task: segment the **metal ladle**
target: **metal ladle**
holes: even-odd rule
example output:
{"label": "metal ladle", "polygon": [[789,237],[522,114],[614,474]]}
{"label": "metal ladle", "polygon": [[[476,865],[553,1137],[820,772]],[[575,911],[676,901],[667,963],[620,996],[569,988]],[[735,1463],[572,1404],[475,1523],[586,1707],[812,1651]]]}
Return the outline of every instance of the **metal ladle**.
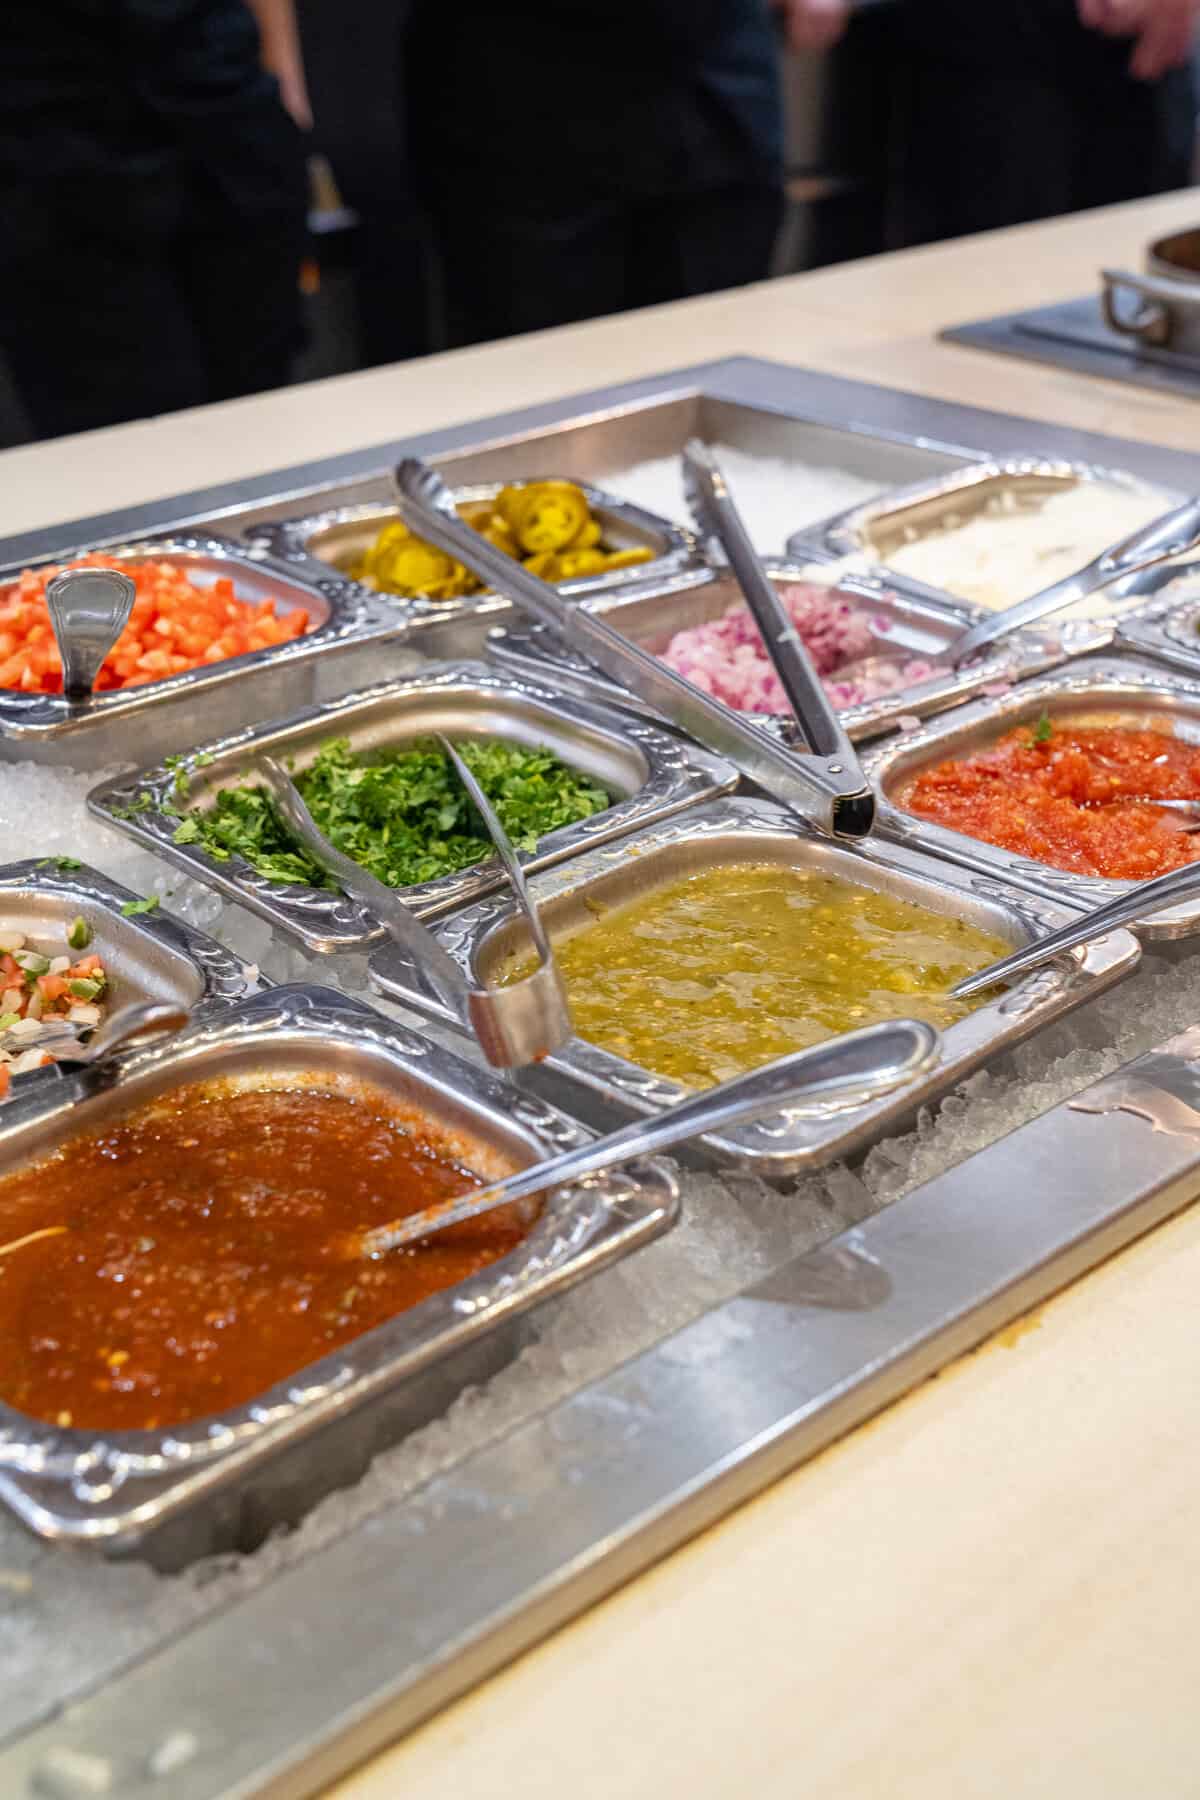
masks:
{"label": "metal ladle", "polygon": [[346,1238],[342,1247],[347,1260],[380,1255],[520,1200],[672,1147],[704,1133],[730,1128],[805,1101],[834,1100],[848,1107],[892,1091],[918,1076],[940,1054],[940,1034],[924,1021],[902,1020],[877,1024],[806,1049],[687,1099],[651,1118],[632,1123],[608,1135],[466,1195]]}
{"label": "metal ladle", "polygon": [[293,781],[276,759],[263,755],[255,765],[289,829],[319,865],[332,874],[344,891],[368,907],[402,948],[439,1003],[473,1032],[490,1063],[499,1068],[521,1067],[541,1060],[573,1034],[564,998],[556,1005],[551,980],[557,980],[557,967],[548,978],[544,961],[530,978],[501,989],[474,989],[457,963],[391,888],[335,848],[318,828]]}
{"label": "metal ladle", "polygon": [[113,569],[84,567],[62,570],[46,588],[47,606],[62,664],[63,694],[69,703],[80,704],[91,698],[101,666],[128,623],[136,595],[135,584],[127,574]]}

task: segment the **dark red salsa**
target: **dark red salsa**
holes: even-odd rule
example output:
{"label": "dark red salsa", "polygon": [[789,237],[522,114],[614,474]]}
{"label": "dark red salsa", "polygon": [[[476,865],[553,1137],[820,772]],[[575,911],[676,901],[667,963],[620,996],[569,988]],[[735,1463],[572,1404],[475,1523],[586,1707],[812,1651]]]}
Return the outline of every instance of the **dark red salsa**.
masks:
{"label": "dark red salsa", "polygon": [[1145,802],[1157,799],[1200,798],[1200,747],[1165,731],[1108,726],[1076,726],[1045,720],[1013,730],[985,749],[922,771],[901,790],[899,801],[907,810],[955,830],[1063,870],[1112,878],[1143,880],[1200,859],[1200,837],[1180,834],[1178,819]]}
{"label": "dark red salsa", "polygon": [[530,1228],[513,1208],[491,1214],[376,1261],[344,1261],[345,1234],[414,1211],[479,1185],[431,1124],[388,1112],[384,1098],[310,1089],[237,1091],[205,1083],[177,1089],[0,1182],[0,1248],[41,1230],[47,1234],[0,1254],[0,1398],[29,1415],[61,1424],[100,1430],[170,1426],[236,1406],[427,1296],[461,1281],[511,1251]]}

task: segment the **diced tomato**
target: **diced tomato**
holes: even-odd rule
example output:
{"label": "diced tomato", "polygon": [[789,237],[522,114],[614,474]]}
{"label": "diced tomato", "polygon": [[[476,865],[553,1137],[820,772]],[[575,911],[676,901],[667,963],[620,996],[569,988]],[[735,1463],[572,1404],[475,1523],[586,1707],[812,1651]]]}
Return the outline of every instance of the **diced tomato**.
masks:
{"label": "diced tomato", "polygon": [[[100,671],[96,684],[99,691],[140,684],[292,641],[311,628],[309,616],[303,607],[277,614],[272,599],[252,602],[239,599],[232,578],[220,577],[207,589],[194,584],[181,569],[167,562],[129,563],[95,552],[65,565],[121,568],[135,581],[136,595],[129,622]],[[45,587],[61,569],[51,566],[38,571],[26,570],[0,595],[0,688],[49,693],[61,692],[61,663],[45,603]]]}

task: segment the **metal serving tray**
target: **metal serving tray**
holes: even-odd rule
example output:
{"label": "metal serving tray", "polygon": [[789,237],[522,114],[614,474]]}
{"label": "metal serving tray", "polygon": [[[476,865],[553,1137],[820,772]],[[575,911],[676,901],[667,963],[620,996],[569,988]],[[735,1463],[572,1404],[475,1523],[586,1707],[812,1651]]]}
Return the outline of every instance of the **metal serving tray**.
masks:
{"label": "metal serving tray", "polygon": [[[225,576],[233,580],[238,597],[257,603],[270,596],[286,611],[303,606],[316,621],[312,629],[291,642],[151,682],[101,693],[84,705],[71,705],[61,696],[0,690],[0,759],[99,767],[105,762],[129,761],[132,743],[140,756],[178,750],[201,736],[232,729],[250,713],[260,717],[292,709],[311,698],[317,662],[402,635],[403,623],[370,601],[364,590],[343,580],[326,579],[318,583],[244,546],[221,538],[177,536],[106,547],[106,551],[128,563],[163,561],[182,568],[194,583],[204,587]],[[20,575],[23,566],[41,567],[63,556],[0,568],[0,589]],[[70,552],[71,559],[94,545]]]}
{"label": "metal serving tray", "polygon": [[[871,578],[899,585],[905,593],[951,603],[977,620],[992,616],[994,609],[979,608],[944,590],[889,568],[887,558],[897,541],[943,529],[948,516],[981,512],[990,500],[1007,491],[1042,497],[1084,483],[1098,483],[1156,496],[1163,511],[1183,500],[1183,493],[1151,483],[1127,471],[1037,455],[1021,455],[976,462],[890,492],[832,517],[821,525],[799,531],[788,540],[788,554],[800,558],[815,544],[830,558],[861,557]],[[1066,614],[1046,624],[1062,633],[1064,646],[1071,655],[1106,647],[1113,639],[1114,617],[1073,619]],[[1136,578],[1108,590],[1114,601],[1141,599]]]}
{"label": "metal serving tray", "polygon": [[[492,1373],[514,1350],[510,1325],[522,1314],[665,1230],[677,1214],[677,1185],[661,1165],[651,1164],[550,1195],[527,1239],[504,1259],[304,1368],[255,1399],[226,1413],[170,1428],[98,1434],[35,1421],[0,1403],[0,1497],[38,1536],[119,1551],[143,1551],[164,1566],[229,1546],[246,1547],[280,1522],[293,1521],[324,1492],[357,1479],[375,1453],[444,1408],[467,1381]],[[484,1175],[500,1175],[582,1142],[588,1134],[534,1096],[525,1095],[362,1004],[320,987],[295,985],[250,997],[165,1044],[128,1055],[118,1084],[86,1072],[14,1098],[0,1113],[0,1149],[5,1167],[45,1156],[73,1137],[177,1085],[216,1078],[273,1085],[374,1089],[394,1105],[433,1117],[462,1158]]]}
{"label": "metal serving tray", "polygon": [[[1057,644],[1045,643],[1031,634],[1015,634],[993,654],[963,670],[946,670],[909,689],[843,709],[840,717],[852,741],[863,741],[893,728],[898,718],[930,716],[996,687],[1058,665],[1066,654]],[[669,581],[611,596],[602,605],[606,621],[645,649],[660,653],[677,631],[719,619],[731,605],[745,604],[733,575],[717,569],[705,584],[681,586]],[[914,595],[850,574],[839,582],[839,591],[871,617],[879,654],[921,657],[945,648],[969,623],[967,608],[921,595]],[[494,626],[487,641],[488,656],[499,666],[534,679],[537,675],[582,696],[649,712],[645,705],[558,642],[544,626]],[[768,557],[762,563],[777,585],[806,581],[811,565]],[[750,720],[791,740],[797,729],[792,714],[750,714]],[[586,602],[587,610],[601,610],[594,602]]]}
{"label": "metal serving tray", "polygon": [[[820,871],[924,905],[936,913],[967,919],[1017,947],[1067,922],[1067,910],[985,875],[965,876],[915,852],[870,840],[852,847],[821,838],[784,810],[766,802],[721,799],[535,878],[531,889],[551,933],[585,927],[601,907],[619,906],[683,875],[733,863],[757,862]],[[917,1084],[863,1107],[802,1107],[702,1142],[716,1158],[766,1176],[788,1176],[858,1150],[923,1103],[943,1093],[990,1056],[1008,1047],[1130,972],[1139,961],[1139,948],[1130,934],[1119,931],[1030,976],[948,1029],[940,1059]],[[628,1116],[648,1116],[684,1097],[682,1086],[575,1038],[526,1077],[533,1084],[547,1076],[572,1094],[586,1093],[605,1110]],[[451,916],[438,927],[438,937],[464,968],[485,981],[506,957],[524,944],[524,927],[506,898],[497,896]],[[403,952],[390,942],[372,956],[369,973],[378,990],[448,1024],[456,1023],[419,992]]]}
{"label": "metal serving tray", "polygon": [[[329,738],[346,737],[359,752],[380,749],[439,731],[456,737],[503,738],[530,746],[543,746],[608,787],[617,799],[605,812],[551,833],[523,860],[530,869],[544,867],[736,786],[737,773],[729,763],[645,721],[584,702],[565,705],[551,690],[476,664],[431,665],[418,676],[375,686],[265,726],[253,726],[186,754],[181,764],[162,765],[100,785],[88,798],[90,811],[253,910],[318,953],[363,947],[384,935],[370,912],[337,891],[271,883],[239,858],[220,863],[194,844],[175,844],[180,768],[188,785],[188,805],[210,801],[220,790],[243,780],[255,756],[266,751],[305,767]],[[503,883],[499,862],[490,858],[470,868],[403,891],[407,903],[423,918],[436,917]]]}
{"label": "metal serving tray", "polygon": [[46,939],[62,947],[71,920],[82,914],[94,934],[88,951],[101,955],[109,980],[107,1002],[116,1007],[147,1000],[173,1001],[188,1006],[197,1017],[258,991],[265,983],[237,957],[194,927],[159,909],[126,917],[121,908],[138,901],[138,895],[84,864],[65,869],[55,857],[23,860],[0,868],[0,929],[17,929],[35,940]]}
{"label": "metal serving tray", "polygon": [[[952,715],[886,741],[865,753],[864,768],[880,794],[875,828],[892,842],[921,848],[958,865],[1010,882],[1074,909],[1088,910],[1136,885],[1132,882],[1070,873],[977,840],[906,811],[895,798],[903,783],[922,767],[976,751],[1012,729],[1046,715],[1053,721],[1128,724],[1170,720],[1177,735],[1200,745],[1200,681],[1191,682],[1133,656],[1087,657],[1060,671],[1028,681],[1006,695],[965,706]],[[1135,927],[1140,936],[1151,939],[1184,937],[1200,929],[1200,899],[1159,912]]]}
{"label": "metal serving tray", "polygon": [[[351,567],[383,527],[398,520],[390,469],[379,476],[377,496],[312,512],[303,517],[253,527],[248,535],[281,561],[298,569],[310,582],[328,578],[331,571],[349,581]],[[582,481],[578,483],[602,529],[602,540],[607,549],[650,548],[654,556],[649,562],[561,582],[557,591],[570,597],[621,591],[648,576],[661,578],[701,564],[694,532]],[[392,609],[399,609],[411,629],[444,625],[458,617],[512,610],[509,601],[490,590],[443,600],[378,593],[377,599]],[[489,481],[453,487],[452,496],[458,506],[496,498],[505,482]],[[542,478],[523,476],[507,485],[525,487]]]}
{"label": "metal serving tray", "polygon": [[1149,656],[1200,680],[1200,565],[1193,563],[1146,573],[1160,576],[1153,590],[1155,599],[1118,623],[1115,640],[1116,648]]}

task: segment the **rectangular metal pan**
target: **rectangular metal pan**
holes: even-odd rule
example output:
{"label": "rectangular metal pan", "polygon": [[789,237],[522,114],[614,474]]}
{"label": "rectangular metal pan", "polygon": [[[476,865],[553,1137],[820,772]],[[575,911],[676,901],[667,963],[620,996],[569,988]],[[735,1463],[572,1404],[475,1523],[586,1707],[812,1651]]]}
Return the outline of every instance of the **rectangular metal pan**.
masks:
{"label": "rectangular metal pan", "polygon": [[[1015,634],[992,654],[963,670],[948,669],[915,686],[843,709],[839,715],[850,739],[858,743],[893,729],[898,718],[930,716],[1003,684],[1058,665],[1066,653],[1057,643],[1046,643],[1031,634]],[[718,620],[732,606],[744,602],[731,574],[716,569],[706,583],[681,586],[672,581],[635,588],[606,598],[602,609],[605,620],[646,650],[661,652],[677,631]],[[919,658],[941,650],[970,623],[967,610],[940,599],[910,594],[849,574],[837,586],[853,606],[868,613],[879,638],[873,652]],[[488,656],[501,668],[574,686],[573,691],[615,704],[641,708],[638,702],[563,646],[543,626],[493,626],[486,645]],[[768,557],[762,564],[778,586],[805,581],[811,565]],[[797,729],[791,714],[747,714],[752,721],[791,739]],[[587,610],[602,610],[589,600]]]}
{"label": "rectangular metal pan", "polygon": [[[527,1239],[508,1257],[313,1363],[229,1413],[155,1431],[94,1432],[51,1426],[0,1404],[0,1498],[40,1537],[118,1552],[136,1551],[167,1567],[226,1546],[246,1548],[280,1523],[292,1522],[323,1493],[357,1479],[374,1454],[444,1408],[465,1383],[491,1373],[514,1352],[514,1324],[534,1307],[650,1240],[675,1221],[676,1183],[660,1165],[653,1164],[550,1195]],[[361,1003],[316,986],[276,987],[125,1059],[118,1084],[80,1074],[17,1097],[0,1112],[0,1156],[6,1169],[41,1156],[175,1085],[217,1078],[261,1078],[267,1085],[366,1086],[434,1118],[470,1164],[486,1175],[521,1167],[585,1140],[587,1133],[540,1100],[461,1060]]]}
{"label": "rectangular metal pan", "polygon": [[[855,558],[870,578],[894,584],[907,594],[949,602],[975,619],[991,616],[992,609],[979,608],[940,588],[890,568],[887,556],[898,544],[945,528],[948,518],[979,512],[1002,494],[1046,496],[1087,482],[1155,496],[1164,512],[1184,498],[1178,491],[1154,485],[1127,471],[1032,454],[976,462],[893,491],[837,515],[818,526],[799,530],[788,540],[788,554],[799,559],[814,545],[828,558]],[[1082,619],[1053,616],[1042,628],[1053,637],[1060,635],[1070,655],[1105,648],[1113,640],[1114,616]],[[1114,606],[1140,604],[1141,591],[1136,578],[1108,590]],[[1082,554],[1079,567],[1090,559]]]}
{"label": "rectangular metal pan", "polygon": [[[178,750],[201,737],[234,729],[249,716],[262,717],[293,709],[314,697],[315,672],[321,663],[403,635],[404,622],[377,605],[359,586],[328,576],[319,582],[269,560],[265,554],[221,538],[179,536],[105,547],[124,562],[163,561],[181,568],[194,583],[203,587],[224,576],[233,580],[237,596],[257,604],[270,597],[288,611],[303,606],[316,621],[312,629],[291,642],[147,683],[101,693],[84,706],[70,706],[62,696],[0,690],[0,759],[99,767],[106,762],[129,762],[132,744],[140,757]],[[0,590],[20,575],[23,566],[42,567],[62,556],[0,569]]]}
{"label": "rectangular metal pan", "polygon": [[[392,497],[392,474],[386,470],[373,484],[378,494],[251,529],[247,535],[277,559],[296,569],[306,580],[317,583],[333,574],[349,581],[351,568],[382,528],[400,519]],[[701,567],[699,552],[693,531],[584,482],[579,482],[593,514],[603,528],[602,542],[608,549],[649,548],[654,554],[650,562],[561,582],[559,591],[571,597],[619,592],[647,577],[659,579]],[[487,591],[444,600],[379,593],[376,597],[384,605],[400,612],[411,630],[445,626],[458,619],[511,610],[510,603],[495,592]],[[506,483],[490,481],[453,487],[453,500],[461,505],[495,498]],[[510,485],[526,486],[539,477],[517,477]]]}
{"label": "rectangular metal pan", "polygon": [[159,909],[127,917],[121,908],[138,901],[138,896],[86,864],[63,868],[59,859],[50,857],[0,866],[0,929],[16,929],[35,939],[44,937],[61,945],[71,921],[82,914],[94,935],[88,950],[101,956],[109,979],[108,1000],[115,1007],[151,999],[185,1004],[196,1015],[258,991],[259,975],[221,945],[182,920]]}
{"label": "rectangular metal pan", "polygon": [[[534,878],[531,889],[550,932],[570,933],[593,920],[597,908],[620,905],[680,876],[731,863],[762,862],[821,871],[968,920],[1017,947],[1065,923],[1071,914],[1047,898],[1024,893],[997,879],[950,869],[917,852],[872,840],[851,846],[818,837],[785,811],[767,802],[721,799]],[[971,1070],[1130,972],[1140,959],[1137,942],[1120,931],[1023,980],[947,1030],[941,1058],[916,1085],[863,1107],[794,1109],[773,1119],[702,1140],[716,1159],[768,1177],[792,1175],[856,1151],[965,1077]],[[682,1086],[576,1038],[526,1077],[533,1084],[546,1077],[619,1116],[648,1116],[684,1097]],[[476,980],[483,980],[525,942],[520,917],[501,895],[447,917],[436,930],[441,942]],[[382,993],[448,1024],[455,1023],[417,992],[404,953],[389,943],[370,958],[371,981]]]}
{"label": "rectangular metal pan", "polygon": [[[1054,673],[1032,679],[1007,694],[964,706],[953,714],[882,742],[864,754],[864,766],[879,795],[876,828],[888,840],[923,850],[963,867],[996,877],[1076,910],[1088,910],[1136,885],[1127,881],[1075,874],[971,838],[904,810],[895,798],[902,785],[923,766],[972,753],[1019,725],[1035,723],[1043,714],[1058,722],[1085,720],[1110,725],[1169,720],[1177,735],[1200,744],[1200,683],[1133,656],[1087,657]],[[1185,937],[1200,929],[1199,899],[1158,913],[1135,928],[1146,939]]]}
{"label": "rectangular metal pan", "polygon": [[[530,869],[544,867],[736,786],[732,765],[644,720],[587,703],[566,703],[551,690],[472,663],[430,666],[418,676],[375,686],[265,726],[254,726],[186,753],[181,764],[162,765],[100,785],[89,797],[89,810],[185,870],[250,908],[318,954],[362,947],[380,939],[383,930],[365,909],[337,892],[270,883],[239,859],[219,863],[194,844],[175,844],[180,770],[188,787],[188,805],[204,804],[225,787],[241,781],[258,753],[269,752],[292,760],[301,771],[329,738],[346,737],[356,751],[371,751],[440,731],[455,737],[501,738],[548,749],[608,787],[615,797],[610,809],[548,835],[524,861]],[[476,866],[403,891],[406,902],[423,918],[436,917],[503,883],[499,862],[490,858]]]}

